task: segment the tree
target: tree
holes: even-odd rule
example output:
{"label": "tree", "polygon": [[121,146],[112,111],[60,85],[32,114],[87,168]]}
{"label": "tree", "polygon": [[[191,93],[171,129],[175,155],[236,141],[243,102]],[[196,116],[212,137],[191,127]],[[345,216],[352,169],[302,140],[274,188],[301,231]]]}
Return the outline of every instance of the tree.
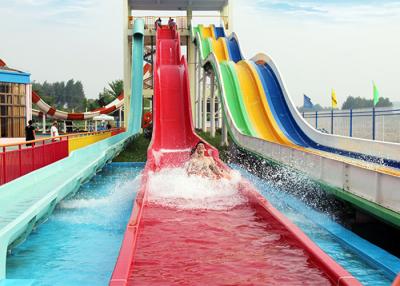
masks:
{"label": "tree", "polygon": [[97,99],[85,99],[84,103],[85,109],[86,107],[88,111],[92,111],[96,109],[101,107]]}
{"label": "tree", "polygon": [[99,95],[99,103],[102,107],[103,106],[108,104],[114,100],[120,95],[123,90],[123,81],[121,80],[117,80],[110,82],[107,87],[103,89],[103,90]]}
{"label": "tree", "polygon": [[68,83],[62,82],[49,83],[45,81],[43,84],[37,83],[33,83],[33,88],[45,102],[57,109],[69,111],[73,110],[77,112],[84,111],[85,107],[85,96],[82,83],[79,81],[75,81],[73,79],[66,81]]}
{"label": "tree", "polygon": [[332,109],[328,107],[324,107],[319,104],[314,104],[312,108],[304,108],[303,106],[299,107],[298,108],[299,112],[303,112],[320,111],[328,110]]}
{"label": "tree", "polygon": [[[343,104],[341,109],[354,109],[367,108],[371,108],[373,105],[373,99],[368,100],[368,99],[363,98],[359,97],[355,97],[349,96]],[[380,97],[376,107],[392,107],[393,103],[387,98]]]}

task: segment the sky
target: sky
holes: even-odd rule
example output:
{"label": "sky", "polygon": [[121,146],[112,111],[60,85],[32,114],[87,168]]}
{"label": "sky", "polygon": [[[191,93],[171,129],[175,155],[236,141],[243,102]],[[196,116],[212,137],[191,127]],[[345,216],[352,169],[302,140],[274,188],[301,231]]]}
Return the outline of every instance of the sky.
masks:
{"label": "sky", "polygon": [[[372,81],[375,81],[381,96],[388,97],[393,101],[400,101],[400,5],[400,1],[380,0],[327,0],[323,1],[311,0],[292,1],[288,0],[234,0],[233,13],[233,31],[237,33],[245,57],[250,58],[260,52],[270,55],[279,69],[289,92],[296,105],[302,105],[303,94],[308,95],[314,102],[329,107],[331,88],[335,89],[340,107],[348,95],[372,98]],[[71,78],[83,81],[86,97],[95,98],[108,82],[117,79],[122,79],[123,74],[122,25],[122,0],[0,0],[0,58],[4,59],[8,65],[31,73],[33,81],[44,82],[65,81]]]}

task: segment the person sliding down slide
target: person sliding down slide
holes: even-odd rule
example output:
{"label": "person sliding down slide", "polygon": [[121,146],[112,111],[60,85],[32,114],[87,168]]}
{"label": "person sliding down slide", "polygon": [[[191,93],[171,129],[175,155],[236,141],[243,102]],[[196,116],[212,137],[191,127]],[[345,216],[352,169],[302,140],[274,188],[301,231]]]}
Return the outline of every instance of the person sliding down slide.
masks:
{"label": "person sliding down slide", "polygon": [[223,178],[227,179],[231,179],[230,175],[226,173],[216,165],[212,157],[205,157],[205,146],[203,142],[199,141],[196,145],[191,152],[191,157],[189,161],[186,166],[186,169],[188,176],[195,175],[206,177],[212,179],[219,179]]}

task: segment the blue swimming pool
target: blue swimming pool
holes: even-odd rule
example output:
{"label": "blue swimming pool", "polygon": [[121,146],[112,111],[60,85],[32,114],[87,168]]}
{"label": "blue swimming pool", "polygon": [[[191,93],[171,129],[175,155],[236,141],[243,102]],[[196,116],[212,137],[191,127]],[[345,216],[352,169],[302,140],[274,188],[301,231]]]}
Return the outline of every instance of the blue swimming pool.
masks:
{"label": "blue swimming pool", "polygon": [[[311,208],[295,197],[280,190],[269,182],[258,177],[250,173],[236,165],[230,166],[237,170],[252,183],[267,200],[301,229],[311,239],[323,250],[361,282],[364,285],[378,286],[381,285],[391,285],[395,274],[391,272],[400,270],[400,259],[396,258],[385,251],[365,241],[336,223],[327,215]],[[377,265],[362,253],[350,249],[346,242],[356,246],[359,245],[365,253],[376,254],[378,260],[386,260],[388,268],[392,271]],[[333,229],[340,234],[340,237],[333,235],[329,230]]]}
{"label": "blue swimming pool", "polygon": [[[75,196],[63,201],[57,208],[47,222],[42,225],[21,245],[13,250],[12,254],[7,257],[7,281],[0,282],[0,286],[23,285],[107,285],[113,269],[119,250],[126,224],[131,212],[132,203],[139,185],[139,174],[145,164],[125,164],[113,163],[108,165],[89,182],[82,187]],[[234,165],[232,166],[250,180],[265,197],[279,210],[297,225],[326,252],[358,279],[365,285],[390,285],[392,278],[384,268],[377,266],[359,253],[352,250],[336,236],[331,233],[326,227],[333,225],[337,228],[342,228],[332,221],[327,215],[318,212],[291,195],[281,191],[269,182],[261,179]],[[394,259],[392,265],[400,261],[383,251],[383,260]],[[355,239],[355,235],[350,232],[345,239]]]}
{"label": "blue swimming pool", "polygon": [[145,164],[113,164],[108,165],[89,182],[81,187],[75,196],[61,202],[47,222],[39,226],[37,230],[30,235],[28,240],[14,250],[7,260],[7,280],[5,285],[107,285],[117,258],[127,221],[130,215],[139,182],[139,174]]}

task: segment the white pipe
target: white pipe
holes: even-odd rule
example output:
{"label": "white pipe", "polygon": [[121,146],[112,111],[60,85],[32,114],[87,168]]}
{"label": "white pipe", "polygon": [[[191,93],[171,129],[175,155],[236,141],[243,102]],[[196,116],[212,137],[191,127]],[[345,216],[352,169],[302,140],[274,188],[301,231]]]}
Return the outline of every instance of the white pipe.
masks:
{"label": "white pipe", "polygon": [[42,130],[42,134],[45,134],[46,132],[46,116],[47,115],[43,114],[42,121],[42,126],[43,124]]}
{"label": "white pipe", "polygon": [[211,122],[210,127],[211,131],[210,129],[211,137],[214,138],[215,136],[215,92],[214,94],[215,90],[214,79],[215,78],[213,73],[211,73],[210,80],[210,121]]}
{"label": "white pipe", "polygon": [[123,127],[122,126],[122,106],[119,110],[119,128]]}
{"label": "white pipe", "polygon": [[[201,81],[200,83],[201,77],[201,71],[202,69],[200,65],[200,60],[199,63],[197,66],[197,70],[196,89],[197,107],[197,112],[196,116],[197,120],[197,128],[201,128],[201,107],[202,102],[201,97]],[[196,54],[198,54],[197,52],[196,50]]]}
{"label": "white pipe", "polygon": [[202,128],[203,132],[206,132],[207,128],[207,101],[206,88],[206,84],[207,76],[205,71],[203,69],[203,82],[202,87],[203,99],[202,106],[203,104],[202,117]]}
{"label": "white pipe", "polygon": [[226,121],[223,117],[222,122],[222,127],[221,142],[221,146],[227,146],[229,145],[228,140],[228,129],[226,124],[228,123]]}

